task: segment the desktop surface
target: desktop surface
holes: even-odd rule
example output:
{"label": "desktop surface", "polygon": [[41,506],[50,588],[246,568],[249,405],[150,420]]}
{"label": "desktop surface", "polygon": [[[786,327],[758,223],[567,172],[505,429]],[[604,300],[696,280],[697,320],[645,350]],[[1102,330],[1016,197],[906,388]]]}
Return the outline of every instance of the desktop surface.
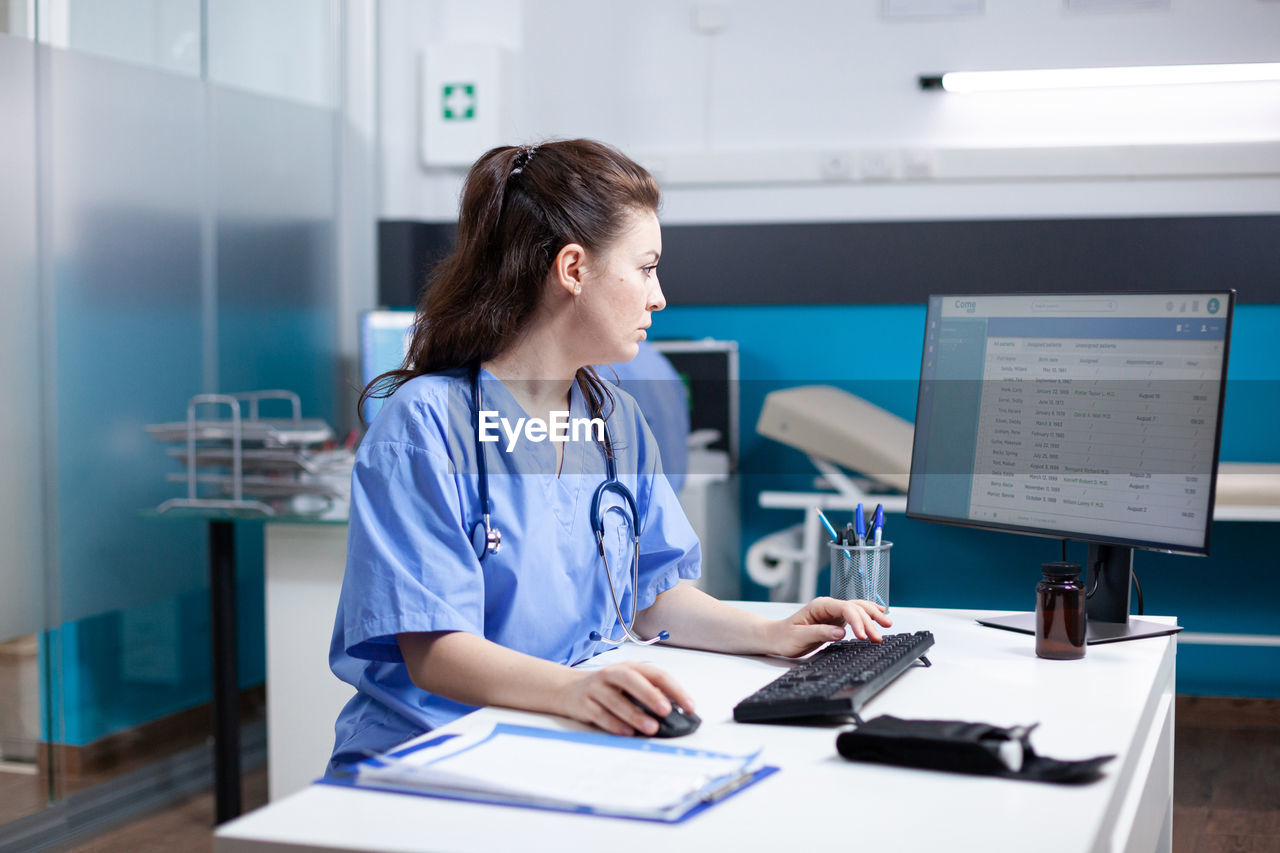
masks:
{"label": "desktop surface", "polygon": [[[602,655],[585,665],[603,666],[623,660],[647,661],[666,669],[693,693],[703,725],[680,745],[728,750],[762,745],[766,761],[781,771],[678,826],[483,805],[316,785],[217,829],[214,849],[223,853],[276,850],[418,850],[585,849],[596,850],[715,849],[729,844],[742,849],[795,849],[848,841],[885,850],[933,850],[980,844],[989,849],[1071,850],[1155,845],[1171,826],[1173,669],[1177,641],[1171,637],[1095,647],[1080,661],[1044,661],[1035,657],[1032,638],[976,625],[977,612],[894,607],[892,631],[932,630],[937,642],[929,655],[934,665],[905,673],[863,708],[864,718],[887,714],[908,718],[972,720],[1007,725],[1041,722],[1032,743],[1040,753],[1065,760],[1117,753],[1099,781],[1083,786],[1062,786],[847,762],[835,753],[837,727],[736,724],[732,720],[733,705],[787,669],[786,660],[631,645]],[[485,708],[446,727],[458,731],[499,720],[552,728],[581,728],[557,717]],[[792,613],[796,605],[742,602],[741,606],[775,618]],[[1043,815],[1072,814],[1045,834]]]}

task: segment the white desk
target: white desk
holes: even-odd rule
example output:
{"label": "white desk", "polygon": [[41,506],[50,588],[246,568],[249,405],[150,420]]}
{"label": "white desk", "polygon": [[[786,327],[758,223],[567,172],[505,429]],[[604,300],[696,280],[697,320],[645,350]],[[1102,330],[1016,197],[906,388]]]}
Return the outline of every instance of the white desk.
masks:
{"label": "white desk", "polygon": [[[483,805],[316,785],[220,827],[214,839],[217,853],[276,851],[421,851],[582,850],[600,852],[686,850],[813,850],[847,846],[884,851],[973,849],[1059,851],[1170,849],[1171,845],[1175,636],[1091,647],[1082,661],[1052,662],[1035,658],[1032,637],[976,626],[973,611],[894,608],[895,630],[930,629],[936,636],[931,668],[911,669],[866,706],[864,715],[967,719],[1007,725],[1040,721],[1032,742],[1041,753],[1065,759],[1117,752],[1103,779],[1079,788],[846,762],[835,753],[835,728],[733,724],[732,707],[738,700],[778,675],[785,662],[666,648],[627,647],[591,662],[600,665],[626,658],[651,661],[669,670],[694,694],[704,725],[684,743],[715,747],[765,746],[768,761],[782,771],[678,826]],[[457,730],[498,719],[555,727],[576,725],[557,718],[487,708],[449,726]],[[777,617],[792,612],[791,605],[753,603],[742,606]]]}
{"label": "white desk", "polygon": [[355,690],[334,676],[328,666],[328,652],[345,566],[347,524],[266,523],[265,528],[265,593],[267,669],[268,791],[272,801],[305,788],[325,767],[334,742],[334,722],[343,707]]}
{"label": "white desk", "polygon": [[[265,522],[265,589],[267,672],[268,788],[271,801],[304,789],[324,768],[334,741],[334,721],[354,690],[331,674],[328,663],[329,645],[344,575],[348,528],[345,517],[327,521],[269,520]],[[720,598],[737,597],[738,533],[736,482],[731,478],[689,476],[682,496],[698,537],[716,553],[704,552],[704,576],[693,584]]]}

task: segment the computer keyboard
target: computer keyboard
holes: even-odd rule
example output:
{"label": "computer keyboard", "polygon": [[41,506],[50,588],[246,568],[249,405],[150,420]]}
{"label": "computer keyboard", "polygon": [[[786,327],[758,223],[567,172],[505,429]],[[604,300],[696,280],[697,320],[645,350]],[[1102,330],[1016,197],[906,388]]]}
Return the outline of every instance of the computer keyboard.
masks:
{"label": "computer keyboard", "polygon": [[843,716],[852,716],[861,723],[858,713],[862,706],[919,658],[926,667],[931,665],[924,654],[935,642],[930,631],[917,632],[885,635],[880,643],[856,639],[834,643],[798,664],[738,704],[734,709],[734,719],[739,722],[779,722]]}

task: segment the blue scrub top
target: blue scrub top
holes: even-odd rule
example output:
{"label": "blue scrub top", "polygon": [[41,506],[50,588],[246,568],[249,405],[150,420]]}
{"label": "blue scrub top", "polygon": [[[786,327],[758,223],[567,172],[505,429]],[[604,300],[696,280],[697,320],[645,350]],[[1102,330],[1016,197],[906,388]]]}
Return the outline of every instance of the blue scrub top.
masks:
{"label": "blue scrub top", "polygon": [[[470,531],[481,519],[469,375],[462,371],[418,377],[404,384],[383,406],[358,450],[353,473],[347,563],[330,650],[331,671],[358,691],[337,717],[333,767],[357,756],[383,751],[475,709],[421,690],[411,682],[395,636],[402,632],[466,631],[532,656],[572,665],[610,648],[588,637],[593,630],[616,640],[622,636],[590,522],[591,496],[607,475],[602,451],[589,435],[565,444],[562,471],[557,478],[554,444],[520,439],[509,453],[506,433],[485,447],[493,525],[502,532],[501,551],[477,560]],[[643,610],[680,579],[699,576],[701,548],[662,470],[656,445],[633,398],[615,388],[615,407],[608,419],[620,480],[635,495],[641,532],[638,609]],[[629,616],[632,598],[629,516],[615,494],[602,499],[609,563],[624,615]],[[513,423],[526,414],[502,383],[488,371],[481,371],[482,406]],[[570,392],[570,418],[590,417],[576,382]]]}

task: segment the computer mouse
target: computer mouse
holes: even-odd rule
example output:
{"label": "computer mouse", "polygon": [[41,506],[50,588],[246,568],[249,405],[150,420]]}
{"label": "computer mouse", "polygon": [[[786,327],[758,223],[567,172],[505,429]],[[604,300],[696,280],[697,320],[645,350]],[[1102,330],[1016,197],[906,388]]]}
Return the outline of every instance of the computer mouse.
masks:
{"label": "computer mouse", "polygon": [[628,694],[629,699],[639,708],[657,720],[659,724],[658,730],[652,737],[667,738],[678,737],[693,733],[701,725],[701,718],[695,713],[684,709],[673,701],[671,713],[663,717],[658,715],[641,702]]}

